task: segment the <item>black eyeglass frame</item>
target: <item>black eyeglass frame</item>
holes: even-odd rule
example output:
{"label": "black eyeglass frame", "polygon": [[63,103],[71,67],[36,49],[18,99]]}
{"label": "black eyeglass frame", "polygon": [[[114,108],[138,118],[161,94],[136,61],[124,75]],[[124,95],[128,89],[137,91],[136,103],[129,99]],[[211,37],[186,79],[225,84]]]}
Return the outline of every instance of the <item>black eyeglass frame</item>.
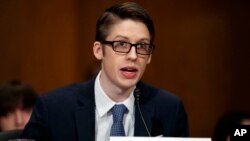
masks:
{"label": "black eyeglass frame", "polygon": [[[129,53],[132,47],[134,46],[136,50],[136,53],[139,54],[144,55],[148,55],[152,54],[155,49],[155,45],[153,44],[145,44],[143,43],[144,44],[140,43],[133,44],[128,42],[122,41],[110,41],[102,40],[104,41],[99,41],[103,44],[107,44],[112,46],[113,51],[120,53]],[[129,44],[130,46],[129,50],[126,52],[117,51],[114,46],[114,42],[115,44],[116,42]],[[141,53],[137,51],[137,46],[140,45],[149,45],[150,48],[152,48],[151,52],[146,54]]]}

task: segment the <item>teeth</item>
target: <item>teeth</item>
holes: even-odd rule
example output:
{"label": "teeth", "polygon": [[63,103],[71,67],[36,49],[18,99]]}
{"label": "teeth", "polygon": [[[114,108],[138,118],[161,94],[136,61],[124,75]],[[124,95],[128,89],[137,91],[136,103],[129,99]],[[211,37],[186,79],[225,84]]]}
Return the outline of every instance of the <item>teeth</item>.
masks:
{"label": "teeth", "polygon": [[136,71],[136,69],[130,68],[122,68],[121,70],[125,71],[134,72]]}
{"label": "teeth", "polygon": [[128,70],[126,71],[132,72],[136,71],[134,70]]}

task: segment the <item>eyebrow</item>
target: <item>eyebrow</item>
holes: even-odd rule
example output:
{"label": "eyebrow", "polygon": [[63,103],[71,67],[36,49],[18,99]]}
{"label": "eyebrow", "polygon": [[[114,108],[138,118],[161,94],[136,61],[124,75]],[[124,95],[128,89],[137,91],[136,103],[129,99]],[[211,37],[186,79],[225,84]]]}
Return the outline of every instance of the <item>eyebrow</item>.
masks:
{"label": "eyebrow", "polygon": [[[117,35],[117,37],[116,35],[114,39],[121,38],[126,39],[124,40],[128,40],[130,39],[126,37],[121,35]],[[150,42],[150,40],[146,38],[143,38],[138,41],[136,42],[140,42],[145,41]]]}
{"label": "eyebrow", "polygon": [[123,38],[127,40],[130,40],[126,37],[121,35],[117,35],[117,37],[116,35],[114,39],[119,38]]}

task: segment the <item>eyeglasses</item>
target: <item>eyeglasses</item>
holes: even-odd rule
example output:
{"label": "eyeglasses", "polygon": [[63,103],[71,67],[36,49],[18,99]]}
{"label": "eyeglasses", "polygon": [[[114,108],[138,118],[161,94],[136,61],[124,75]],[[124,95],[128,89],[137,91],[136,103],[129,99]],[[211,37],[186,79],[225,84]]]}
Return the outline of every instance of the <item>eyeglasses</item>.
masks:
{"label": "eyeglasses", "polygon": [[120,41],[101,41],[101,43],[106,44],[108,44],[112,46],[112,48],[115,52],[122,53],[129,53],[132,47],[134,46],[136,49],[136,53],[139,54],[144,55],[148,55],[152,54],[154,49],[155,49],[155,45],[151,44],[147,44],[143,43],[133,44],[128,42]]}

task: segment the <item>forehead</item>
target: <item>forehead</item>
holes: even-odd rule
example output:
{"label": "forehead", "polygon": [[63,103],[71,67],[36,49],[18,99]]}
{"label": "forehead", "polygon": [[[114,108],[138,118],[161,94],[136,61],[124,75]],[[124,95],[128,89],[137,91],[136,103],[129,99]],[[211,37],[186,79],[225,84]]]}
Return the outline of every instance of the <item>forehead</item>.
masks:
{"label": "forehead", "polygon": [[126,20],[119,20],[114,23],[110,26],[109,31],[107,36],[107,40],[111,40],[119,37],[123,37],[128,39],[129,40],[146,40],[150,41],[150,34],[148,29],[146,25],[143,23],[142,22],[129,19],[124,19]]}

